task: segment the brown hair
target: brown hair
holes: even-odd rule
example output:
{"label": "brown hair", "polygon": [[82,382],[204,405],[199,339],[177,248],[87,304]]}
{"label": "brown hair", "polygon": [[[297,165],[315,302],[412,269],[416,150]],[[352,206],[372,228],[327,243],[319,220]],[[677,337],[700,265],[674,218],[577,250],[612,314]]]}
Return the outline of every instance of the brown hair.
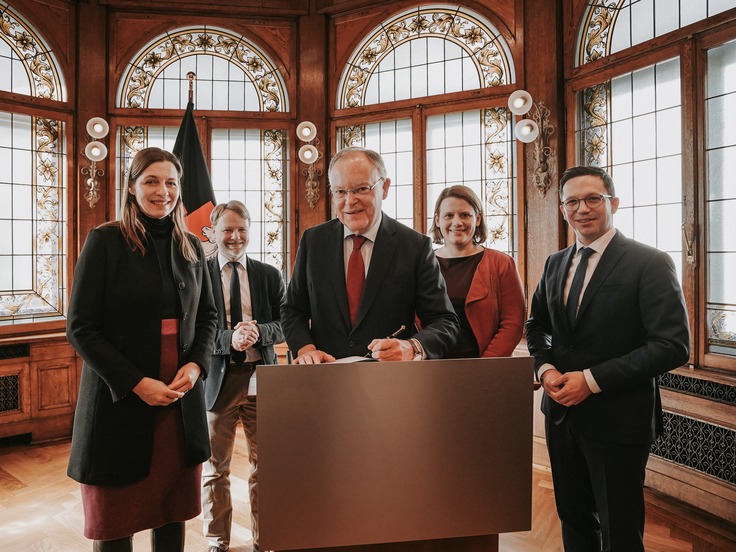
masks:
{"label": "brown hair", "polygon": [[[134,194],[130,193],[130,188],[134,186],[135,182],[149,166],[157,162],[169,162],[173,164],[176,170],[179,184],[183,171],[180,161],[174,154],[156,147],[150,147],[141,150],[136,154],[130,166],[128,177],[122,191],[120,225],[121,231],[126,241],[133,251],[138,250],[145,254],[145,228],[141,220],[141,209]],[[170,215],[174,223],[173,236],[175,241],[179,244],[180,250],[185,259],[195,262],[198,258],[197,251],[188,236],[189,232],[186,227],[184,220],[184,211],[181,192]]]}
{"label": "brown hair", "polygon": [[232,200],[226,203],[219,204],[210,212],[210,221],[213,228],[215,227],[226,209],[234,212],[249,223],[251,223],[251,218],[247,207],[241,202],[237,200]]}
{"label": "brown hair", "polygon": [[455,185],[443,189],[440,193],[436,201],[430,234],[435,244],[444,244],[444,239],[440,229],[435,222],[435,218],[439,216],[441,203],[446,198],[451,197],[463,200],[470,204],[476,213],[476,216],[480,215],[480,222],[476,227],[473,237],[473,244],[479,244],[484,242],[487,238],[487,230],[482,208],[481,201],[472,189],[463,185]]}

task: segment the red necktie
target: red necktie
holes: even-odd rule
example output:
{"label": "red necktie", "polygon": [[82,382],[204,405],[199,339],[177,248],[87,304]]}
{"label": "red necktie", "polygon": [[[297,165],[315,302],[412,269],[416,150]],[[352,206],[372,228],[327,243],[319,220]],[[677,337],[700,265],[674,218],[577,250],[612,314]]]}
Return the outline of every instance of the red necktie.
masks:
{"label": "red necktie", "polygon": [[346,282],[351,323],[354,324],[356,317],[365,281],[365,271],[363,259],[360,250],[367,238],[363,236],[351,236],[353,241],[353,249],[348,263],[347,280]]}

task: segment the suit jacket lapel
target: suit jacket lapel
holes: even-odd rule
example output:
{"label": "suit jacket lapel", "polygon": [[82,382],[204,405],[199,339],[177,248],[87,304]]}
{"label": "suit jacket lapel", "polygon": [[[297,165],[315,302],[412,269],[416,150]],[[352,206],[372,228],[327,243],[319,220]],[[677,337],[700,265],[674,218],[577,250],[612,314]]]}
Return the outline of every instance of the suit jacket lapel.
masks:
{"label": "suit jacket lapel", "polygon": [[359,308],[353,330],[359,325],[379,292],[389,268],[392,264],[398,243],[394,238],[396,230],[393,224],[398,224],[384,214],[375,242]]}
{"label": "suit jacket lapel", "polygon": [[593,297],[610,273],[626,252],[626,238],[617,231],[615,235],[604,252],[584,292],[582,300],[577,313],[578,320],[582,317]]}
{"label": "suit jacket lapel", "polygon": [[568,333],[572,330],[571,329],[567,320],[564,294],[566,283],[570,268],[576,250],[576,246],[574,243],[572,246],[568,247],[563,256],[557,271],[557,281],[554,291],[557,295],[556,300],[556,312],[561,314],[560,318],[564,321],[563,323]]}
{"label": "suit jacket lapel", "polygon": [[335,295],[338,299],[338,303],[344,320],[348,327],[350,327],[350,316],[347,295],[344,254],[343,249],[344,232],[342,223],[337,219],[335,226],[326,246],[329,265],[329,277],[332,279]]}
{"label": "suit jacket lapel", "polygon": [[251,318],[257,320],[258,318],[258,313],[260,313],[261,283],[261,276],[254,262],[250,257],[246,257],[246,266],[248,277],[251,308]]}
{"label": "suit jacket lapel", "polygon": [[226,329],[226,317],[224,295],[218,257],[216,256],[207,261],[212,285],[212,292],[218,314],[218,325],[220,329]]}

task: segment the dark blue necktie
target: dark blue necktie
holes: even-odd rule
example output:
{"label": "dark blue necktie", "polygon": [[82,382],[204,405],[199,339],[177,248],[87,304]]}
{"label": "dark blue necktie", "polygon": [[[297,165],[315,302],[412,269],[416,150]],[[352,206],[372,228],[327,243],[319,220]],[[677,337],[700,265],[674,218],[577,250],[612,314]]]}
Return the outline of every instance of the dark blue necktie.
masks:
{"label": "dark blue necktie", "polygon": [[569,327],[573,329],[576,320],[578,305],[587,269],[589,257],[595,252],[592,248],[586,247],[581,250],[581,259],[576,269],[572,283],[569,291],[566,309]]}

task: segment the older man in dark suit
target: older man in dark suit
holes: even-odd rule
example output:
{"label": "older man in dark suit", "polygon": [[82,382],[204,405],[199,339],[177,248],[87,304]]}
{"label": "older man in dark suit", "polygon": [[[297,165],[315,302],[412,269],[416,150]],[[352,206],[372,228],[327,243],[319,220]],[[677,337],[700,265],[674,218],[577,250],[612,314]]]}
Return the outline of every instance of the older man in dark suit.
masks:
{"label": "older man in dark suit", "polygon": [[[296,363],[317,363],[334,361],[336,357],[361,356],[369,353],[380,362],[442,357],[455,342],[459,333],[457,317],[447,296],[445,284],[429,238],[397,222],[381,212],[382,200],[387,197],[390,184],[382,158],[377,152],[360,148],[347,148],[338,152],[332,160],[329,169],[333,208],[339,218],[306,230],[302,237],[282,313],[284,332],[290,349],[297,353]],[[414,326],[416,313],[423,329],[417,333]]]}
{"label": "older man in dark suit", "polygon": [[559,184],[562,212],[577,237],[577,243],[549,257],[532,301],[530,318],[527,322],[527,343],[544,389],[542,403],[558,513],[561,521],[563,542],[566,552],[643,552],[644,510],[643,483],[650,446],[662,431],[662,409],[656,377],[687,362],[690,348],[690,335],[685,302],[672,259],[665,253],[627,238],[613,227],[613,216],[619,204],[611,177],[597,167],[574,167],[564,173]]}
{"label": "older man in dark suit", "polygon": [[202,498],[205,536],[209,543],[208,552],[216,552],[229,549],[232,523],[232,507],[229,475],[238,420],[242,424],[247,442],[251,471],[249,482],[252,531],[255,551],[258,547],[258,516],[256,398],[249,390],[259,364],[278,364],[274,344],[284,341],[281,327],[280,314],[285,288],[281,274],[277,269],[246,256],[251,220],[245,205],[235,200],[214,207],[210,217],[218,248],[218,256],[208,261],[214,299],[218,312],[218,327],[211,359],[209,376],[205,382],[205,397],[212,455],[204,465]]}

